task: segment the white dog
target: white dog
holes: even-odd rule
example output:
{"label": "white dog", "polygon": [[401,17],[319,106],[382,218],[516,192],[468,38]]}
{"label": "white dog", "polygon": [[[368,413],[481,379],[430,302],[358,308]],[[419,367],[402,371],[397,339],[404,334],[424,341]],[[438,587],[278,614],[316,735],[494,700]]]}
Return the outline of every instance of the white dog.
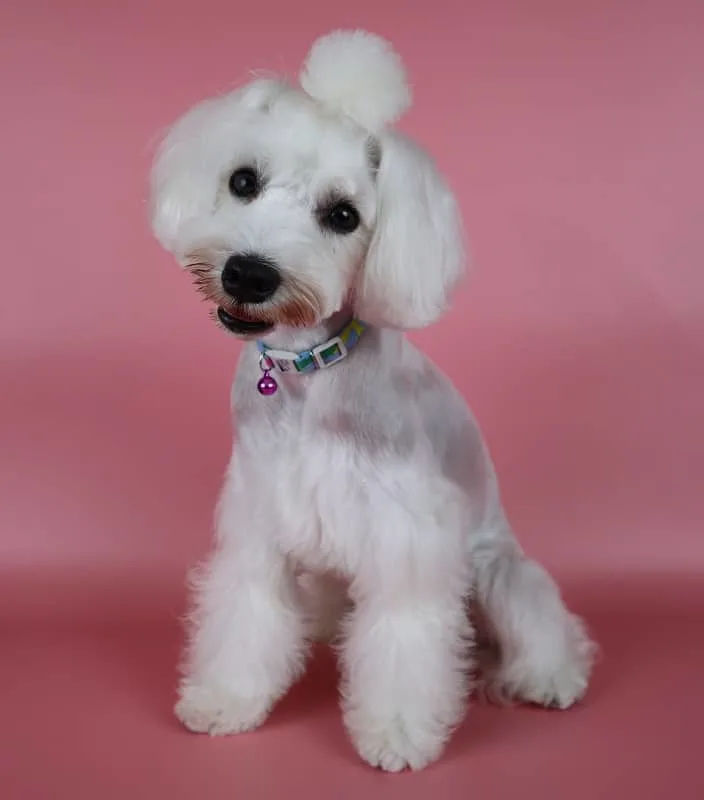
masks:
{"label": "white dog", "polygon": [[594,652],[581,622],[566,609],[550,576],[523,554],[502,511],[494,472],[476,424],[453,385],[404,338],[402,331],[428,325],[440,317],[463,267],[462,234],[454,199],[427,154],[387,126],[406,110],[411,98],[399,58],[383,39],[360,31],[332,33],[315,42],[302,72],[300,90],[278,80],[258,79],[231,94],[206,101],[188,112],[167,134],[153,171],[153,227],[158,240],[194,275],[201,291],[216,304],[220,324],[247,341],[232,391],[237,443],[219,503],[215,552],[198,579],[192,634],[176,714],[191,731],[230,734],[258,727],[302,671],[311,640],[339,635],[344,678],[342,691],[345,726],[361,758],[386,770],[419,769],[438,757],[464,713],[478,632],[489,637],[500,655],[486,677],[490,690],[503,696],[565,709],[583,696]]}

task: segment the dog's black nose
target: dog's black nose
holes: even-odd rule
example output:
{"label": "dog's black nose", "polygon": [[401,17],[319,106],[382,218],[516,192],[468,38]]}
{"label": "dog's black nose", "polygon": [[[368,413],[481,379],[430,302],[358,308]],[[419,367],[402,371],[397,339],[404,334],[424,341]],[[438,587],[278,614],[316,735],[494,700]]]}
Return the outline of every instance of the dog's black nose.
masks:
{"label": "dog's black nose", "polygon": [[254,254],[241,254],[231,256],[224,265],[221,276],[222,284],[226,292],[240,303],[255,304],[263,303],[275,293],[281,282],[281,276],[277,269],[270,261]]}

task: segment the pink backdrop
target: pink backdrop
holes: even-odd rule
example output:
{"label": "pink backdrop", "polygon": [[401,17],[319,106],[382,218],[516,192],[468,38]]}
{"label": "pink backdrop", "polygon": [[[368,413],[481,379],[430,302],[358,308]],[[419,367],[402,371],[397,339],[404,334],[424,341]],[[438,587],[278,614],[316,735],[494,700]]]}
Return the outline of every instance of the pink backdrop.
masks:
{"label": "pink backdrop", "polygon": [[[542,799],[704,797],[700,747],[703,702],[704,634],[704,295],[701,191],[704,184],[704,4],[691,0],[536,0],[292,2],[8,0],[0,11],[2,288],[0,292],[0,707],[0,782],[3,798],[265,797],[533,797]],[[476,265],[447,319],[414,338],[454,377],[480,418],[496,460],[510,512],[527,548],[558,574],[573,605],[587,617],[605,651],[586,704],[564,715],[528,709],[474,708],[440,764],[417,776],[386,777],[361,766],[347,745],[335,705],[335,667],[325,654],[260,733],[213,742],[184,733],[171,717],[184,571],[207,547],[212,506],[229,447],[228,391],[238,346],[214,328],[187,281],[151,238],[146,219],[146,180],[154,138],[192,102],[242,81],[251,67],[294,73],[314,37],[334,27],[367,27],[391,38],[406,59],[415,87],[416,105],[402,125],[433,151],[460,197]]]}

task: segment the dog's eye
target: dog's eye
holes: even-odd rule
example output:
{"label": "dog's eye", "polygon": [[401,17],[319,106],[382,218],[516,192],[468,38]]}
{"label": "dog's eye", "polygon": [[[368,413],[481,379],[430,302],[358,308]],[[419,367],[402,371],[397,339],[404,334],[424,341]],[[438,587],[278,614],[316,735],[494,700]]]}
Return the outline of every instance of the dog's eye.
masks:
{"label": "dog's eye", "polygon": [[348,234],[353,232],[359,225],[360,221],[359,214],[355,208],[349,203],[345,202],[340,202],[329,209],[322,219],[323,225],[338,234]]}
{"label": "dog's eye", "polygon": [[237,169],[233,172],[229,180],[229,189],[232,195],[241,199],[253,199],[259,192],[261,188],[259,178],[256,171],[250,167],[245,167]]}

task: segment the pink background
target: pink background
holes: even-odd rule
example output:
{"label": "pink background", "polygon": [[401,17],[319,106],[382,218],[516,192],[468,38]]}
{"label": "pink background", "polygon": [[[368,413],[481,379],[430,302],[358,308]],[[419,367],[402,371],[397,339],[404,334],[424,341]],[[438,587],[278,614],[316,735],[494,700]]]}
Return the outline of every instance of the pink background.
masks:
{"label": "pink background", "polygon": [[[0,312],[0,788],[3,798],[223,798],[334,797],[614,799],[704,796],[701,744],[704,653],[704,304],[702,194],[704,183],[704,4],[691,0],[475,0],[317,2],[9,0],[0,9],[0,218],[2,222]],[[228,391],[238,346],[213,327],[187,281],[151,238],[146,219],[146,181],[154,137],[191,103],[246,79],[249,67],[294,73],[314,37],[334,27],[363,26],[390,37],[408,62],[417,102],[402,127],[432,149],[460,197],[477,265],[448,318],[414,337],[453,377],[478,414],[497,462],[509,510],[527,548],[557,574],[572,605],[586,617],[605,650],[588,700],[569,714],[476,706],[440,763],[418,775],[387,777],[362,766],[346,743],[336,705],[334,662],[323,654],[262,731],[235,739],[209,740],[184,733],[171,716],[185,570],[207,548],[212,507],[229,446]]]}

